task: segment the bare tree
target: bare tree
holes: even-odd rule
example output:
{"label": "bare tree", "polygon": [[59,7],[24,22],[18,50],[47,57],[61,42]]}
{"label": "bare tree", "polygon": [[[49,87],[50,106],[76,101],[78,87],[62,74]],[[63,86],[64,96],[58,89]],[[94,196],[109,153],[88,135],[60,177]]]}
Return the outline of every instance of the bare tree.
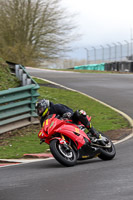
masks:
{"label": "bare tree", "polygon": [[69,42],[74,39],[73,34],[73,30],[75,30],[75,25],[71,21],[72,16],[67,16],[64,9],[60,5],[61,0],[4,0],[0,0],[0,57],[2,57],[6,60],[8,60],[26,65],[31,64],[35,62],[39,62],[44,59],[50,59],[57,58],[65,51],[69,50]]}

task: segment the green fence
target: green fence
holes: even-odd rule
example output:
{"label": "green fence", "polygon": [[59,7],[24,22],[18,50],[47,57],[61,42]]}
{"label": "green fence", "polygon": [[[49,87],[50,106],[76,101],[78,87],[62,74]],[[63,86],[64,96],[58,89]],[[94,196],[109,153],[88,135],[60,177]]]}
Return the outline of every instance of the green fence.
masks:
{"label": "green fence", "polygon": [[14,88],[6,90],[0,92],[0,133],[2,133],[18,128],[28,125],[35,122],[37,115],[35,111],[35,104],[39,95],[37,91],[39,87],[39,85],[30,77],[22,65],[15,65],[15,69],[16,75],[21,81],[21,84],[24,85],[17,88]]}
{"label": "green fence", "polygon": [[75,69],[78,70],[76,69],[81,70],[91,70],[100,71],[104,71],[105,69],[105,63],[100,63],[102,64],[90,64],[86,65],[76,66],[73,68]]}

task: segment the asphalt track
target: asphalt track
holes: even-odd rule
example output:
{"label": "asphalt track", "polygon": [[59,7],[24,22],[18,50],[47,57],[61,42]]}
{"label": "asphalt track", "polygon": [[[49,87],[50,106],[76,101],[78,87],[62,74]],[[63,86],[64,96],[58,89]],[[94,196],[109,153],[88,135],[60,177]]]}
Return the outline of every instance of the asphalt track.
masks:
{"label": "asphalt track", "polygon": [[[133,200],[133,139],[131,139],[116,145],[117,155],[112,161],[102,161],[98,158],[91,160],[82,161],[78,162],[76,166],[69,168],[63,167],[53,159],[30,163],[22,165],[8,166],[0,169],[0,200],[45,200],[54,200],[61,199],[66,200],[70,199],[75,200],[93,200]],[[107,103],[116,108],[124,112],[133,118],[133,75],[117,74],[89,74],[54,72],[34,70],[35,71],[30,70],[30,74],[36,76],[50,80],[85,93]]]}
{"label": "asphalt track", "polygon": [[78,73],[62,72],[47,70],[46,71],[37,69],[31,70],[32,69],[27,69],[27,70],[31,75],[46,79],[73,89],[77,90],[93,97],[116,108],[122,111],[128,115],[132,118],[133,118],[133,74],[100,74],[92,73],[88,74]]}

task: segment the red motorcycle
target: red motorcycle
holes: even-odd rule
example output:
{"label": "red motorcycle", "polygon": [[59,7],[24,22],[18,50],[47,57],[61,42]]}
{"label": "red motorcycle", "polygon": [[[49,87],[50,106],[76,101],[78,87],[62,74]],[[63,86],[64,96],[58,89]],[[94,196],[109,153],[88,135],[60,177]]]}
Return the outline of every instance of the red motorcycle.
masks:
{"label": "red motorcycle", "polygon": [[[98,139],[95,137],[89,132],[87,134],[83,131],[85,131],[85,127],[81,124],[80,125],[74,124],[71,120],[62,118],[54,114],[52,115],[51,115],[44,121],[43,126],[39,133],[38,132],[38,136],[40,139],[40,144],[44,142],[48,144],[49,144],[51,152],[55,159],[60,163],[65,166],[73,166],[76,164],[77,160],[90,159],[96,157],[98,157],[103,160],[109,160],[113,159],[116,153],[115,147],[111,140],[108,138],[102,133],[100,133],[102,138]],[[91,117],[87,116],[89,121],[91,121]]]}

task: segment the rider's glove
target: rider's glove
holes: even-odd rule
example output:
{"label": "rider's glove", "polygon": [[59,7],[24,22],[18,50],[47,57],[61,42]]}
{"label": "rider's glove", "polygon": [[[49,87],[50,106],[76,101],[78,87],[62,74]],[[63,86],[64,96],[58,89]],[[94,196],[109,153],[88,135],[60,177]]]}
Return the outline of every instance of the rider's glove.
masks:
{"label": "rider's glove", "polygon": [[69,112],[65,113],[61,116],[64,118],[71,118],[72,114]]}

